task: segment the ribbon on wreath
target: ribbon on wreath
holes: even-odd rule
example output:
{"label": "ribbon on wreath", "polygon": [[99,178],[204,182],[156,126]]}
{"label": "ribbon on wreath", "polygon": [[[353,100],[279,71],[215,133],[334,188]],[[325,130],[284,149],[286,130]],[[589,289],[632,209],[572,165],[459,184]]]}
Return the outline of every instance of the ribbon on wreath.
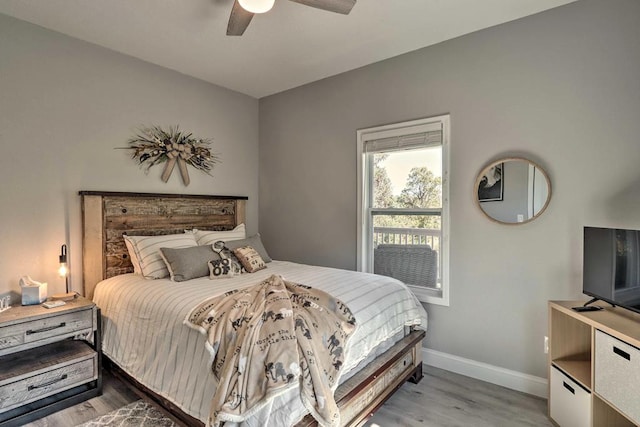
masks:
{"label": "ribbon on wreath", "polygon": [[194,147],[186,144],[174,143],[169,142],[165,144],[166,150],[166,156],[168,157],[161,179],[166,183],[171,175],[174,168],[177,162],[184,185],[187,186],[190,184],[190,180],[187,168],[187,162],[194,154]]}

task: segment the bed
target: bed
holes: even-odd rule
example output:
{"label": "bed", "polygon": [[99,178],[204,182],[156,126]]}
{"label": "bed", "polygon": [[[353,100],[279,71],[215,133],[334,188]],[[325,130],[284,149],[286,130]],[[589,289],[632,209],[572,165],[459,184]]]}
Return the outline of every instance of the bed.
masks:
{"label": "bed", "polygon": [[[417,383],[422,377],[421,349],[426,327],[426,313],[414,296],[399,281],[381,276],[329,268],[308,266],[284,261],[271,261],[266,269],[228,279],[217,280],[214,287],[208,276],[177,283],[167,279],[147,280],[134,273],[122,235],[160,235],[182,233],[185,229],[230,230],[244,222],[246,197],[232,197],[135,193],[92,192],[81,191],[83,218],[83,277],[85,297],[93,299],[103,312],[103,349],[106,366],[146,396],[162,406],[185,425],[202,426],[207,417],[216,382],[211,372],[211,358],[202,335],[182,324],[190,310],[204,299],[231,290],[250,286],[273,274],[278,274],[289,280],[324,290],[347,304],[357,319],[358,327],[349,342],[341,379],[334,395],[340,411],[341,425],[362,425],[383,402],[408,379]],[[272,425],[312,426],[318,423],[307,412],[293,389],[273,399],[270,404],[241,424],[245,426]]]}

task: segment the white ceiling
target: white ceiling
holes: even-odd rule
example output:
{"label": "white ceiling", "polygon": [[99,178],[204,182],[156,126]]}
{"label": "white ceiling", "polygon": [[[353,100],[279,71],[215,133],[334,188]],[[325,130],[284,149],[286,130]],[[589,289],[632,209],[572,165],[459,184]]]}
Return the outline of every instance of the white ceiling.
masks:
{"label": "white ceiling", "polygon": [[243,37],[225,36],[227,21],[234,0],[0,0],[0,12],[206,81],[258,98],[282,91],[482,29],[575,1],[571,0],[358,0],[350,15],[335,14],[284,0],[277,0],[271,12],[255,16]]}

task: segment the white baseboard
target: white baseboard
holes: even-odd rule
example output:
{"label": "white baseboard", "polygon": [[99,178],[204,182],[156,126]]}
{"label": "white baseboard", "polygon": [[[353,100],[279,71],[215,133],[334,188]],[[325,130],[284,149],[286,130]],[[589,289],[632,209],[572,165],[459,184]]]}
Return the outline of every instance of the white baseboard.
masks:
{"label": "white baseboard", "polygon": [[432,366],[477,379],[518,391],[534,395],[543,398],[547,398],[548,390],[548,383],[547,379],[530,375],[472,360],[434,350],[423,348],[423,362],[427,365]]}

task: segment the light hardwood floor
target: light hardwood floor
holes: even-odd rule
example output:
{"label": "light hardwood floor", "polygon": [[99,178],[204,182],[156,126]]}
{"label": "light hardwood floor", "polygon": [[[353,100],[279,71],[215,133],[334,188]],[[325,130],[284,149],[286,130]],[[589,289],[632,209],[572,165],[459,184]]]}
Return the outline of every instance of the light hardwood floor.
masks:
{"label": "light hardwood floor", "polygon": [[467,377],[425,365],[424,377],[419,384],[405,383],[376,413],[365,426],[370,427],[390,427],[394,426],[413,427],[511,427],[532,426],[541,427],[553,425],[547,417],[547,400]]}
{"label": "light hardwood floor", "polygon": [[[367,423],[366,427],[469,427],[490,427],[553,426],[546,416],[547,410],[546,400],[432,367],[425,366],[423,379],[418,385],[406,383],[389,399]],[[137,400],[137,396],[120,382],[109,374],[104,374],[104,395],[30,423],[28,427],[67,427],[76,425]]]}

